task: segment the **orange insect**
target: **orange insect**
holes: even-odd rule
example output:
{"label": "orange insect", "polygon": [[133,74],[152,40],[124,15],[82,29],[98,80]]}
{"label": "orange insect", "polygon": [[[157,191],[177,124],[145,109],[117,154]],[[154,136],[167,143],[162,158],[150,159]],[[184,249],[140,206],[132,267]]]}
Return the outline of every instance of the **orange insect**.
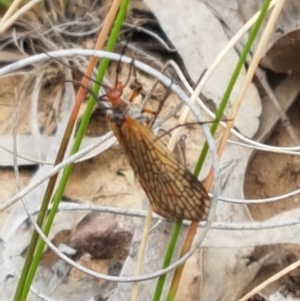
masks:
{"label": "orange insect", "polygon": [[174,155],[170,152],[163,142],[156,137],[150,128],[130,116],[129,107],[121,98],[124,86],[117,80],[115,86],[109,90],[106,96],[111,104],[112,108],[112,112],[109,116],[109,121],[110,127],[120,144],[124,149],[129,162],[149,200],[154,211],[158,214],[169,219],[183,219],[196,221],[205,220],[209,212],[211,201],[206,190],[203,185],[194,175],[175,159]]}

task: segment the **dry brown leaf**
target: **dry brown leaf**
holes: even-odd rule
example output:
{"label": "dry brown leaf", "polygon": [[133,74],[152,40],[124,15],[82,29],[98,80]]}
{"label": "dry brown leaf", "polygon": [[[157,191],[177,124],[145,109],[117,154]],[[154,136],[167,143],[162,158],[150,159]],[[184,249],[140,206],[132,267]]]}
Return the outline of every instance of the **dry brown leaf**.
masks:
{"label": "dry brown leaf", "polygon": [[300,29],[295,29],[297,30],[290,31],[280,37],[272,46],[268,51],[265,56],[261,61],[262,66],[271,70],[278,73],[293,74],[300,74],[300,68],[299,64],[300,58]]}

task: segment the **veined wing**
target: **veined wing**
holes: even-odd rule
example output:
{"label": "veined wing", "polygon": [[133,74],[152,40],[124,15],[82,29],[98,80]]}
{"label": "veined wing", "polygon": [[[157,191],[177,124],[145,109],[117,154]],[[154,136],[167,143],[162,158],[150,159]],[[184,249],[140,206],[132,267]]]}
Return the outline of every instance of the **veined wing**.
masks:
{"label": "veined wing", "polygon": [[125,117],[123,121],[119,123],[114,122],[114,120],[110,120],[111,127],[120,144],[123,146],[130,164],[147,196],[153,208],[154,212],[166,218],[175,219],[184,219],[198,221],[206,219],[210,208],[211,202],[206,190],[203,185],[194,175],[175,159],[173,154],[167,148],[162,141],[158,139],[149,128],[133,119],[129,117]]}

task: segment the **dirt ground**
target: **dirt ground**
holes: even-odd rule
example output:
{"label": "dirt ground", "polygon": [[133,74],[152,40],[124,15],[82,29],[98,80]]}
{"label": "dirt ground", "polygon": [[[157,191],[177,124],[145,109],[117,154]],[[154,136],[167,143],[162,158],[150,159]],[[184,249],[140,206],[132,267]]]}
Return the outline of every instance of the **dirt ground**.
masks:
{"label": "dirt ground", "polygon": [[[300,188],[300,160],[299,156],[262,152],[258,151],[254,156],[249,165],[246,175],[244,187],[245,199],[251,199],[266,198],[283,194]],[[255,205],[250,205],[249,209],[252,215],[255,220],[264,220],[273,216],[283,211],[299,207],[300,196],[298,195],[274,203]],[[295,146],[282,123],[279,123],[265,144],[275,146]],[[300,139],[300,121],[299,117],[300,111],[300,97],[288,111],[288,116],[296,134]]]}

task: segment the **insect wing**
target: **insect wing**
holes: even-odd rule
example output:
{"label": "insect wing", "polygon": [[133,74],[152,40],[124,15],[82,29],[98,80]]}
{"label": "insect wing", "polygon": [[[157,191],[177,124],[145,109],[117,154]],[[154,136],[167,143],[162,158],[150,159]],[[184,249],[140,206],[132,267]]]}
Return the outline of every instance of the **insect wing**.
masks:
{"label": "insect wing", "polygon": [[173,154],[167,148],[163,142],[157,138],[149,128],[129,117],[125,117],[122,123],[117,123],[112,120],[110,122],[111,129],[124,149],[130,164],[147,196],[153,208],[154,212],[166,218],[172,219],[177,218],[198,221],[206,219],[208,214],[211,202],[206,190],[203,185],[194,175],[175,159]]}

